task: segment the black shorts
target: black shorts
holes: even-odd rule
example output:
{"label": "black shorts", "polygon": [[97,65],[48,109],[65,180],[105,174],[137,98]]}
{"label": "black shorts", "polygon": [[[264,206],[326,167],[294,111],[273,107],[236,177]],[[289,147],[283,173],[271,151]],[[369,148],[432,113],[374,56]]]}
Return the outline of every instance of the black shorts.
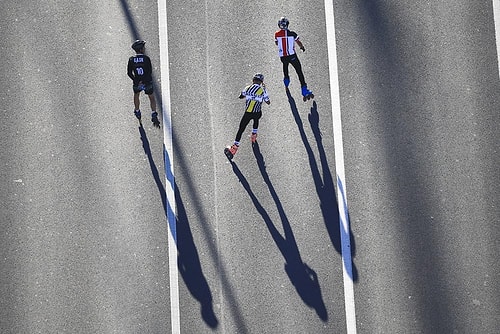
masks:
{"label": "black shorts", "polygon": [[281,62],[285,64],[293,63],[298,61],[298,58],[296,54],[294,54],[292,55],[280,57]]}
{"label": "black shorts", "polygon": [[144,90],[145,94],[149,95],[153,94],[154,89],[153,88],[153,83],[151,82],[147,82],[149,83],[141,84],[135,84],[133,85],[133,89],[134,93],[138,93]]}

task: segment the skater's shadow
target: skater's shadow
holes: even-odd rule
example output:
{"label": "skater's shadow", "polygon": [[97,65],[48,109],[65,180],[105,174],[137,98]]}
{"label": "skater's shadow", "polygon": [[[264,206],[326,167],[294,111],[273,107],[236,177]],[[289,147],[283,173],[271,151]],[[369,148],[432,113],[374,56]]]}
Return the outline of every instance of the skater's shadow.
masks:
{"label": "skater's shadow", "polygon": [[[147,156],[151,171],[156,184],[160,194],[163,206],[163,208],[166,208],[166,194],[164,186],[159,175],[158,169],[153,159],[148,138],[144,129],[142,123],[140,123],[139,130],[141,140],[144,152]],[[164,213],[167,214],[167,212]]]}
{"label": "skater's shadow", "polygon": [[185,208],[177,185],[175,191],[175,195],[177,210],[177,237],[181,242],[177,242],[178,254],[178,265],[179,271],[187,287],[192,295],[200,304],[202,317],[205,323],[212,328],[218,327],[218,320],[213,309],[213,298],[207,281],[203,273],[199,256],[194,242]]}
{"label": "skater's shadow", "polygon": [[[193,239],[186,212],[177,184],[175,184],[175,198],[177,210],[176,231],[177,240],[181,240],[181,242],[177,242],[178,256],[178,267],[188,289],[195,299],[197,299],[201,306],[201,314],[205,323],[212,328],[218,327],[218,320],[213,309],[213,298],[207,281],[202,271],[201,265],[197,250]],[[148,139],[142,124],[140,124],[139,131],[144,151],[148,159],[152,174],[159,191],[167,220],[168,220],[168,214],[167,210],[168,206],[165,188],[161,181],[157,167],[153,159]],[[168,156],[164,153],[167,160]]]}
{"label": "skater's shadow", "polygon": [[[317,104],[314,100],[308,119],[317,145],[321,167],[318,164],[304,129],[304,125],[300,116],[294,99],[288,90],[287,94],[292,114],[296,123],[303,143],[306,150],[317,194],[320,201],[320,206],[325,226],[329,235],[331,242],[338,253],[342,255],[340,221],[337,201],[334,183],[323,144],[321,133],[319,126],[319,114],[317,110]],[[348,235],[350,242],[350,249],[352,257],[352,267],[346,263],[346,269],[352,268],[348,274],[354,282],[358,280],[358,272],[353,260],[355,253],[355,241],[351,231],[349,222],[349,228]]]}
{"label": "skater's shadow", "polygon": [[278,209],[282,223],[284,233],[283,237],[273,223],[270,217],[253,192],[248,182],[236,164],[231,160],[233,171],[248,194],[257,210],[262,217],[272,237],[285,260],[285,270],[291,282],[294,286],[297,292],[307,306],[315,309],[317,314],[322,321],[327,321],[328,317],[327,311],[321,295],[321,290],[317,275],[314,270],[302,261],[290,224],[279,199],[272,185],[265,169],[265,164],[257,142],[253,146],[254,152],[261,172]]}

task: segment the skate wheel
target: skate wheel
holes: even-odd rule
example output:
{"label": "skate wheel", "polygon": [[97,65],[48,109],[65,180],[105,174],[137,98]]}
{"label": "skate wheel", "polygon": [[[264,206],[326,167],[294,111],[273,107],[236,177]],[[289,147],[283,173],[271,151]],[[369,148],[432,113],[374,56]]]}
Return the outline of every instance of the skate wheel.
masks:
{"label": "skate wheel", "polygon": [[306,101],[314,98],[314,95],[313,94],[309,94],[305,96],[304,95],[303,99],[304,103]]}

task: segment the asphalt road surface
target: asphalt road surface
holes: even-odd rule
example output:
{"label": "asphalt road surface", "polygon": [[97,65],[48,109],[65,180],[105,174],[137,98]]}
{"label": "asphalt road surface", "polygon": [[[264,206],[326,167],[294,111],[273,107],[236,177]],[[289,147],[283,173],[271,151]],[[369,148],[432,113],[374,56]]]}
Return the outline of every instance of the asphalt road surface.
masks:
{"label": "asphalt road surface", "polygon": [[[134,0],[99,1],[40,1],[35,4],[5,0],[0,5],[2,80],[0,138],[0,333],[169,333],[176,327],[183,333],[348,333],[336,186],[335,150],[324,1],[268,1],[251,3],[194,1],[167,2],[169,78],[161,77],[157,3]],[[500,326],[499,140],[499,76],[492,1],[402,1],[335,0],[334,5],[347,198],[350,218],[356,328],[359,333],[497,333]],[[142,94],[143,125],[133,117],[132,88],[125,71],[132,40],[147,39],[146,50],[154,64],[157,103],[162,106],[162,87],[169,80],[173,152],[170,158],[174,166],[177,239],[177,266],[169,266],[168,221],[163,130],[151,126],[149,100]],[[244,103],[236,97],[257,71],[263,73],[272,104],[264,105],[257,144],[252,146],[246,132],[234,161],[230,163],[221,151],[234,140]],[[289,95],[283,89],[281,64],[272,38],[278,18],[285,14],[307,49],[298,54],[315,101],[303,102],[293,67]],[[170,294],[171,272],[179,272],[178,296]],[[172,319],[171,307],[179,300],[180,319]]]}

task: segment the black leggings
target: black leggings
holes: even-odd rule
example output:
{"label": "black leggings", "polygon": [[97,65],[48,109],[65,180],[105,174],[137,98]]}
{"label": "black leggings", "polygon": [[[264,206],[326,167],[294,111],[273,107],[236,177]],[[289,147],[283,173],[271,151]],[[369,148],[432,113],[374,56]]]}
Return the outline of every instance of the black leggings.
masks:
{"label": "black leggings", "polygon": [[262,116],[262,112],[245,112],[240,122],[239,129],[236,135],[235,142],[240,142],[242,135],[250,121],[251,120],[253,120],[253,129],[258,129],[259,124],[259,120]]}
{"label": "black leggings", "polygon": [[284,78],[289,78],[289,72],[288,68],[290,63],[294,67],[297,73],[301,86],[307,86],[302,69],[301,64],[296,54],[288,56],[285,56],[280,58],[282,63],[283,63],[283,70]]}

